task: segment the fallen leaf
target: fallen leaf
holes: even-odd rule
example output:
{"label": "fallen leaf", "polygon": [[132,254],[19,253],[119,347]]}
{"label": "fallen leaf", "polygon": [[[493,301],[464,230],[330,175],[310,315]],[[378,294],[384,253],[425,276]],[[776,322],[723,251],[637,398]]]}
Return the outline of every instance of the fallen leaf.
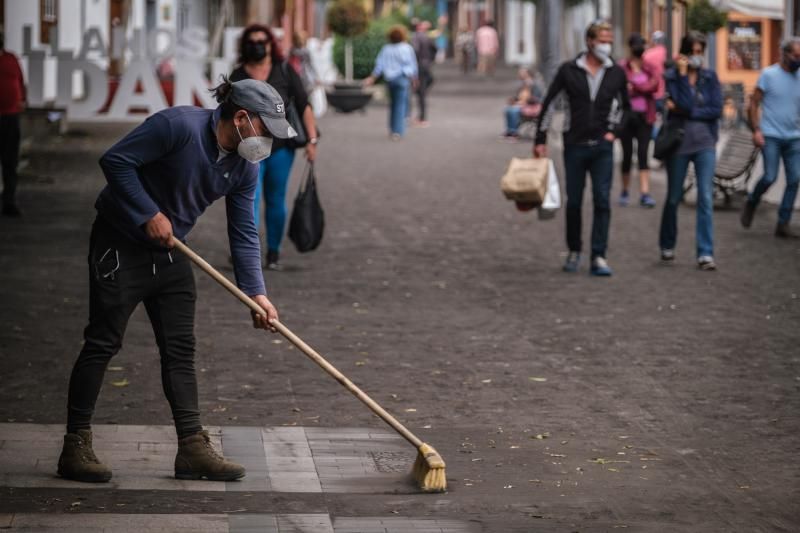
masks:
{"label": "fallen leaf", "polygon": [[409,413],[418,411],[414,408],[408,408],[404,410],[406,411],[404,412],[409,412]]}
{"label": "fallen leaf", "polygon": [[547,378],[541,377],[530,377],[528,378],[530,381],[537,382],[546,382],[547,380]]}
{"label": "fallen leaf", "polygon": [[106,370],[114,372],[119,371],[121,371],[125,368],[121,366],[110,366],[106,368],[108,369]]}
{"label": "fallen leaf", "polygon": [[510,445],[510,449],[518,449],[521,447],[517,445],[512,445],[511,447]]}
{"label": "fallen leaf", "polygon": [[530,437],[531,439],[542,440],[548,438],[549,438],[550,434],[546,432],[547,433],[537,434],[534,436]]}
{"label": "fallen leaf", "polygon": [[128,379],[126,378],[121,379],[123,380],[112,381],[112,385],[116,387],[125,387],[129,385],[130,383]]}
{"label": "fallen leaf", "polygon": [[493,381],[490,379],[485,379],[481,381],[482,383],[487,384],[491,383]]}
{"label": "fallen leaf", "polygon": [[355,366],[361,367],[366,365],[366,362],[364,361],[356,361],[355,364]]}
{"label": "fallen leaf", "polygon": [[273,339],[271,342],[274,344],[281,344],[284,342],[280,339]]}
{"label": "fallen leaf", "polygon": [[613,472],[619,472],[619,470],[615,468],[609,468],[606,470]]}

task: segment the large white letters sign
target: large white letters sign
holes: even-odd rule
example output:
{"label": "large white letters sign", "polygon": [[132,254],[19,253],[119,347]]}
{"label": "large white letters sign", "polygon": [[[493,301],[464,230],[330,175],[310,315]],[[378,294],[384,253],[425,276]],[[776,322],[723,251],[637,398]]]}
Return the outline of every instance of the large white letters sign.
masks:
{"label": "large white letters sign", "polygon": [[[99,28],[89,28],[83,35],[81,49],[77,51],[60,49],[56,45],[46,51],[32,49],[32,28],[26,25],[23,29],[23,56],[27,58],[30,90],[28,95],[29,105],[42,108],[45,104],[43,91],[46,59],[54,60],[56,65],[56,91],[55,106],[66,111],[68,120],[89,121],[140,121],[149,114],[167,107],[167,100],[156,67],[166,60],[171,60],[173,105],[192,105],[197,101],[206,108],[217,106],[208,90],[210,83],[205,71],[210,70],[212,81],[229,71],[230,64],[226,59],[208,58],[207,30],[199,27],[186,29],[178,40],[174,30],[156,29],[147,34],[136,28],[129,39],[122,28],[113,29],[112,46],[104,42]],[[109,59],[124,62],[125,66],[107,111],[102,111],[109,98],[111,83],[104,69],[98,62],[98,58],[106,64]],[[81,73],[77,80],[82,82],[78,88],[74,86],[76,79],[75,73]],[[50,41],[59,42],[54,30]],[[83,94],[78,100],[72,97],[77,93]]]}

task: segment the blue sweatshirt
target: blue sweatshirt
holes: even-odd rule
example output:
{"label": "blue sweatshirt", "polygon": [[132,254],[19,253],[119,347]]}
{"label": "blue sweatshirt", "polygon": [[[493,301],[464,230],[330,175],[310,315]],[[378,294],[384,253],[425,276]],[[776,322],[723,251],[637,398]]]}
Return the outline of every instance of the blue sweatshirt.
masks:
{"label": "blue sweatshirt", "polygon": [[151,116],[108,150],[99,161],[108,183],[100,193],[95,206],[102,217],[131,239],[147,246],[156,246],[146,235],[143,225],[160,211],[170,220],[176,238],[184,240],[206,208],[223,195],[226,199],[227,227],[237,286],[250,296],[266,294],[260,259],[260,243],[253,213],[258,165],[249,163],[233,151],[217,162],[220,153],[215,133],[221,109],[210,110],[189,106],[180,106],[166,109]]}

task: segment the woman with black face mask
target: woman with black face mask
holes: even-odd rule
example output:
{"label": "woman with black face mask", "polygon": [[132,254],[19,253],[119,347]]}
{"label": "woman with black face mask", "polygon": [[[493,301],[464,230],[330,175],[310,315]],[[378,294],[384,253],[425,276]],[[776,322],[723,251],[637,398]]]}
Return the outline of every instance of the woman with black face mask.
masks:
{"label": "woman with black face mask", "polygon": [[623,150],[622,175],[622,190],[619,202],[622,206],[628,206],[634,140],[636,141],[640,189],[640,206],[647,208],[655,208],[655,201],[649,191],[649,177],[648,150],[656,115],[656,102],[654,96],[659,86],[659,78],[652,73],[650,67],[642,59],[645,49],[645,42],[641,35],[634,33],[629,39],[630,57],[621,61],[620,66],[625,70],[631,107],[631,111],[626,118],[620,137]]}
{"label": "woman with black face mask", "polygon": [[665,159],[668,182],[668,190],[662,217],[659,240],[662,263],[674,264],[678,232],[677,217],[689,164],[693,164],[697,194],[696,209],[696,256],[698,268],[704,271],[714,271],[717,267],[714,259],[713,224],[713,178],[716,161],[716,146],[718,138],[719,120],[722,113],[722,97],[720,83],[714,71],[703,67],[706,44],[705,35],[691,30],[682,40],[679,54],[675,60],[675,66],[665,72],[668,117],[666,127],[673,127],[682,132],[680,142]]}
{"label": "woman with black face mask", "polygon": [[[299,75],[286,61],[272,32],[266,26],[254,24],[245,28],[240,38],[238,64],[229,78],[232,82],[249,78],[266,82],[275,88],[287,106],[292,102],[302,122],[308,142],[305,146],[307,161],[315,161],[318,136],[315,119],[304,85]],[[297,142],[275,138],[273,142],[271,155],[260,163],[259,182],[256,192],[254,211],[256,226],[259,227],[260,209],[263,195],[265,206],[265,218],[267,241],[266,266],[272,270],[281,270],[279,255],[287,218],[286,193],[297,146]]]}

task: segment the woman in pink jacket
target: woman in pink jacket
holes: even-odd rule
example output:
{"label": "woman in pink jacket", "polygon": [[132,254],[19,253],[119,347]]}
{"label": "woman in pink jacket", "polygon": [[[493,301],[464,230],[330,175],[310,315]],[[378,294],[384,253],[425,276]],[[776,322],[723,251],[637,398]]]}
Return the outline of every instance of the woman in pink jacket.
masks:
{"label": "woman in pink jacket", "polygon": [[653,125],[656,119],[656,103],[655,94],[658,89],[660,79],[642,59],[645,48],[645,40],[637,33],[633,33],[629,39],[630,54],[629,58],[621,61],[620,66],[626,71],[631,109],[620,137],[623,149],[622,176],[622,191],[619,202],[623,206],[628,206],[634,139],[637,144],[637,156],[639,169],[640,197],[640,206],[648,208],[654,208],[656,203],[649,191],[649,178],[648,151],[651,138]]}

